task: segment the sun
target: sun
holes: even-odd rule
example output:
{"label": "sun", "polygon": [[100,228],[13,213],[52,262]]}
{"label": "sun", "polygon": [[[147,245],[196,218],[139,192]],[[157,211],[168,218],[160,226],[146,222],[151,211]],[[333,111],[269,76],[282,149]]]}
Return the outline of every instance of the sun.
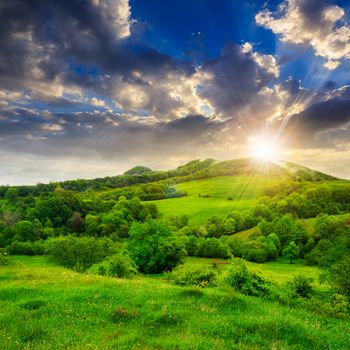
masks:
{"label": "sun", "polygon": [[251,156],[261,161],[263,161],[267,162],[272,161],[272,162],[277,160],[278,151],[278,147],[277,143],[272,140],[270,140],[266,138],[251,138]]}

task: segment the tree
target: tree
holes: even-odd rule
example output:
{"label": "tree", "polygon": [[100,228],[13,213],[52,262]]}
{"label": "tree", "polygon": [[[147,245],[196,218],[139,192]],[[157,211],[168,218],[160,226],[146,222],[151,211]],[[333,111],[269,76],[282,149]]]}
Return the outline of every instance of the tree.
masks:
{"label": "tree", "polygon": [[78,232],[79,233],[83,231],[84,227],[84,223],[80,213],[78,212],[73,212],[73,214],[71,220],[71,227],[74,232]]}
{"label": "tree", "polygon": [[350,298],[350,256],[344,256],[342,260],[335,263],[331,265],[326,273],[326,277],[332,287],[342,294],[349,298]]}
{"label": "tree", "polygon": [[34,226],[32,222],[24,220],[22,220],[17,223],[15,227],[15,234],[22,238],[20,239],[23,241],[35,240],[34,239]]}
{"label": "tree", "polygon": [[175,235],[168,226],[164,223],[152,219],[142,224],[135,221],[130,228],[129,235],[130,237],[127,242],[126,246],[129,252],[130,256],[135,262],[138,267],[140,272],[151,273],[157,273],[175,268],[183,259],[186,254],[183,243],[178,241]]}
{"label": "tree", "polygon": [[9,187],[5,194],[5,199],[7,199],[9,203],[14,203],[17,199],[19,195],[18,190],[14,187]]}
{"label": "tree", "polygon": [[223,227],[225,234],[231,234],[236,232],[236,223],[235,219],[231,218],[227,218],[224,223],[223,226]]}
{"label": "tree", "polygon": [[299,256],[300,250],[299,248],[294,241],[291,241],[288,245],[283,251],[283,256],[287,257],[290,261],[290,264],[294,263],[293,262],[293,260],[297,259]]}

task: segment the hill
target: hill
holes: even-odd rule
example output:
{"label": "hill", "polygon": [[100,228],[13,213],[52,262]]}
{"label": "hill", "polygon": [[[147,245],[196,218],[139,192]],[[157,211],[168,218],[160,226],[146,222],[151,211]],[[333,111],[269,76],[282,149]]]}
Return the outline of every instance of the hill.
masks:
{"label": "hill", "polygon": [[124,175],[140,175],[153,171],[150,168],[142,166],[136,166],[132,168],[125,172],[124,171]]}
{"label": "hill", "polygon": [[166,216],[175,215],[188,215],[190,219],[190,223],[195,225],[204,223],[211,216],[225,217],[230,212],[235,210],[240,211],[248,209],[263,192],[267,187],[280,182],[281,178],[277,176],[265,175],[257,175],[250,177],[243,175],[238,175],[234,176],[223,176],[205,179],[188,181],[174,186],[176,190],[187,192],[187,195],[179,198],[172,198],[154,201],[161,213]]}
{"label": "hill", "polygon": [[0,198],[4,197],[7,190],[11,187],[15,187],[21,196],[25,196],[30,195],[37,196],[42,193],[53,192],[57,187],[78,192],[93,191],[99,191],[130,186],[158,181],[168,181],[168,183],[177,183],[221,176],[238,175],[251,176],[260,174],[270,176],[288,177],[299,180],[318,181],[335,179],[333,177],[295,164],[283,162],[277,164],[270,162],[261,163],[254,159],[247,158],[222,161],[216,161],[212,159],[200,160],[194,160],[178,167],[176,169],[165,171],[153,171],[147,167],[137,166],[127,171],[125,174],[116,176],[92,179],[84,179],[70,180],[59,182],[54,182],[47,184],[40,184],[32,186],[0,186]]}

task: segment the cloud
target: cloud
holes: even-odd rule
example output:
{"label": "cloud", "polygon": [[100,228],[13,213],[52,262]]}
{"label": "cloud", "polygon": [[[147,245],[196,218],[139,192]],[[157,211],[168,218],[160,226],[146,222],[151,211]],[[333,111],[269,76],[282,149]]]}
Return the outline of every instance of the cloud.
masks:
{"label": "cloud", "polygon": [[282,3],[276,12],[266,9],[256,15],[256,23],[266,28],[270,29],[276,34],[280,35],[282,41],[297,44],[307,45],[312,47],[316,55],[325,58],[324,66],[328,69],[332,70],[338,67],[342,59],[350,59],[350,26],[344,22],[345,14],[344,10],[338,6],[329,4],[327,0],[287,0]]}
{"label": "cloud", "polygon": [[338,89],[327,91],[323,94],[319,94],[316,101],[302,111],[291,116],[285,131],[285,135],[291,140],[293,140],[293,146],[299,148],[310,148],[348,149],[350,140],[350,86],[345,86]]}
{"label": "cloud", "polygon": [[91,104],[97,107],[103,107],[107,104],[106,103],[104,100],[98,99],[94,97],[92,98],[91,99]]}
{"label": "cloud", "polygon": [[237,114],[243,108],[247,106],[257,96],[261,89],[269,83],[273,82],[279,73],[276,61],[274,57],[270,55],[263,55],[252,51],[252,47],[246,44],[242,47],[234,44],[228,44],[222,50],[220,57],[205,62],[199,74],[201,78],[199,83],[198,94],[203,98],[215,109],[217,113],[232,116],[232,113]]}

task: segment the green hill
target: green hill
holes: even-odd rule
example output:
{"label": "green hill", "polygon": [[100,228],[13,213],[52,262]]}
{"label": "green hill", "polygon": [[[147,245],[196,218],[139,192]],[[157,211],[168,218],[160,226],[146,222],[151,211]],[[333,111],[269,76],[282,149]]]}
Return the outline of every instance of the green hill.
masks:
{"label": "green hill", "polygon": [[139,175],[147,173],[153,171],[150,168],[142,166],[135,166],[124,173],[124,175]]}

